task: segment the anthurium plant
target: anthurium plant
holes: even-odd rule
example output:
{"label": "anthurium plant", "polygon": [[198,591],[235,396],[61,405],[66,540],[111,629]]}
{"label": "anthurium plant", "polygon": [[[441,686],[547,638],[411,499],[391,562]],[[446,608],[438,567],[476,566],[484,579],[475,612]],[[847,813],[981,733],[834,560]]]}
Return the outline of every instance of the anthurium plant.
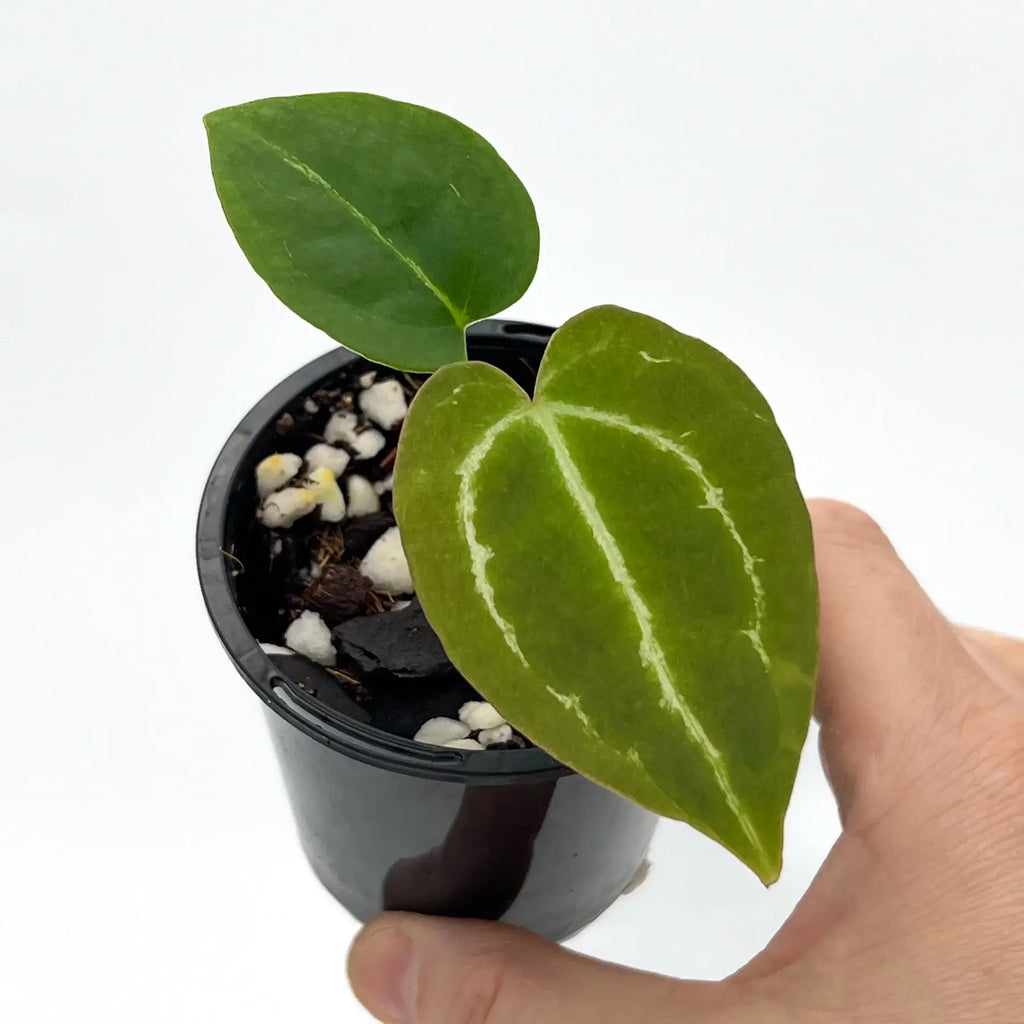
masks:
{"label": "anthurium plant", "polygon": [[431,374],[413,402],[401,434],[395,476],[395,513],[421,605],[455,666],[514,726],[569,766],[661,814],[687,821],[728,848],[769,884],[780,874],[783,822],[810,716],[817,657],[817,589],[809,521],[786,443],[764,398],[739,368],[716,349],[648,316],[608,304],[581,312],[555,332],[544,355],[532,397],[498,368],[467,360],[466,327],[507,308],[525,292],[536,270],[540,237],[533,203],[521,182],[488,142],[459,122],[432,110],[367,94],[336,93],[261,100],[212,112],[205,119],[216,187],[229,224],[250,263],[283,303],[345,346],[380,364]]}

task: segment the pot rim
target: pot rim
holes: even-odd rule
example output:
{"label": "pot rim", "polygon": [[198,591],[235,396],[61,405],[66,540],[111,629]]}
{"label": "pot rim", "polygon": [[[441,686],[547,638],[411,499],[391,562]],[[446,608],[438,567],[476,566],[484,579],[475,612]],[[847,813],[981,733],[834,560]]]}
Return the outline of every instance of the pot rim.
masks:
{"label": "pot rim", "polygon": [[[414,776],[472,784],[501,784],[542,781],[573,772],[542,749],[469,751],[423,745],[339,715],[329,718],[299,703],[292,687],[247,628],[235,600],[223,547],[228,505],[241,466],[264,429],[300,396],[329,374],[361,357],[340,345],[296,370],[264,395],[239,422],[217,456],[205,486],[200,504],[196,537],[197,570],[204,601],[213,626],[239,673],[269,709],[311,738],[360,761],[388,770]],[[512,320],[490,319],[471,325],[466,332],[471,357],[508,346],[544,347],[554,328]]]}

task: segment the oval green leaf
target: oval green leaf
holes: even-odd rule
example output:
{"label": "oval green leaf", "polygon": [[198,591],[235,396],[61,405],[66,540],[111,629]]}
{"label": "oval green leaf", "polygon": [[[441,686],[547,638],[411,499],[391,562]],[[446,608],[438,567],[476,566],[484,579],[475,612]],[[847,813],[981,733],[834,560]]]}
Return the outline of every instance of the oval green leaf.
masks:
{"label": "oval green leaf", "polygon": [[554,334],[543,361],[533,402],[507,375],[484,363],[464,363],[443,368],[419,391],[402,433],[395,485],[396,511],[420,600],[456,666],[517,727],[569,766],[664,815],[684,819],[731,850],[768,883],[780,873],[784,817],[810,717],[817,657],[817,591],[809,519],[786,444],[764,399],[739,368],[713,348],[648,317],[615,307],[598,307],[578,315]]}
{"label": "oval green leaf", "polygon": [[302,317],[348,347],[372,359],[400,369],[426,371],[466,358],[465,326],[504,309],[522,296],[535,274],[540,235],[532,202],[521,182],[488,142],[460,122],[433,110],[368,94],[333,93],[261,100],[212,112],[205,117],[214,181],[229,224],[250,263],[280,299]]}

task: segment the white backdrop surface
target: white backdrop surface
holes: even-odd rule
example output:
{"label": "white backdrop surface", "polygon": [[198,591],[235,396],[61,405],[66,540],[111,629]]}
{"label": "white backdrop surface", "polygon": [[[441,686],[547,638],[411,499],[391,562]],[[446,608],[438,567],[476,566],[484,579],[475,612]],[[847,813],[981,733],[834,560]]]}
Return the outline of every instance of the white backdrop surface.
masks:
{"label": "white backdrop surface", "polygon": [[[1024,8],[1018,2],[744,2],[516,3],[223,3],[38,0],[1,8],[0,316],[2,648],[5,652],[0,723],[0,1020],[16,1022],[367,1020],[344,983],[344,956],[356,925],[319,887],[301,857],[256,701],[228,665],[205,618],[194,576],[191,534],[201,483],[224,436],[267,387],[333,343],[283,309],[245,264],[222,219],[208,175],[202,113],[261,95],[341,89],[374,91],[449,111],[493,141],[536,198],[543,238],[538,279],[513,315],[553,323],[605,300],[649,312],[717,345],[745,368],[770,399],[792,446],[805,492],[845,497],[871,510],[951,617],[1011,632],[1024,632],[1021,441],[1024,436],[1024,134]],[[725,854],[680,824],[660,827],[649,880],[571,944],[580,950],[656,970],[712,979],[732,971],[764,944],[802,893],[838,832],[837,818],[811,743],[791,810],[784,878],[768,892]]]}

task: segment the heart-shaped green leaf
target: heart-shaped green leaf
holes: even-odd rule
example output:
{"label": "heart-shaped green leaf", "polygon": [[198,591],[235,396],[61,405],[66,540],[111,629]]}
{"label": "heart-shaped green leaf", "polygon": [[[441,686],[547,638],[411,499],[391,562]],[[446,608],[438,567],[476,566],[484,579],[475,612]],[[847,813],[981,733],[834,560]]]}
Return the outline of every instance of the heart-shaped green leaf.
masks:
{"label": "heart-shaped green leaf", "polygon": [[229,223],[248,260],[276,295],[298,314],[356,352],[401,369],[428,371],[465,357],[465,326],[508,307],[524,293],[536,271],[540,238],[533,204],[521,182],[488,142],[458,121],[429,109],[362,93],[333,93],[261,100],[212,112],[205,117],[216,188]]}
{"label": "heart-shaped green leaf", "polygon": [[664,815],[684,819],[732,850],[769,883],[781,866],[782,825],[810,715],[817,655],[817,591],[807,510],[796,482],[790,452],[764,399],[740,369],[716,350],[649,317],[606,305],[584,312],[556,332],[544,357],[533,402],[506,374],[476,361],[442,368],[419,392],[403,429],[395,486],[396,507],[405,547],[424,609],[457,667],[510,721],[566,764]]}

